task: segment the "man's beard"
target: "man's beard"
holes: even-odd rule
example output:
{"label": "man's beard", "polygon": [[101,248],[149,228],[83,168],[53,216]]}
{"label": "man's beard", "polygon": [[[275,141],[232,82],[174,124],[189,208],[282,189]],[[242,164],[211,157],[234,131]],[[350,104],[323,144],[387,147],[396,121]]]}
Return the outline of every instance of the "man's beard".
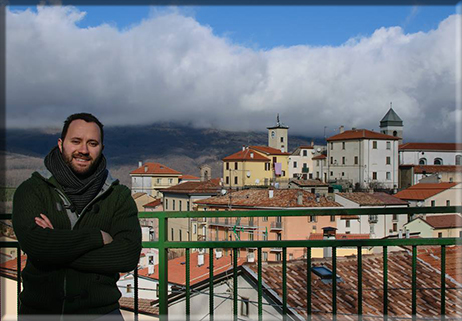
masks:
{"label": "man's beard", "polygon": [[[68,155],[65,150],[63,145],[63,149],[61,154],[64,161],[69,167],[72,171],[79,179],[83,179],[87,178],[92,175],[95,171],[102,156],[102,152],[95,160],[89,155],[83,154],[78,152],[74,152],[73,154]],[[87,168],[83,169],[75,165],[72,161],[75,158],[79,158],[88,160],[92,163]]]}

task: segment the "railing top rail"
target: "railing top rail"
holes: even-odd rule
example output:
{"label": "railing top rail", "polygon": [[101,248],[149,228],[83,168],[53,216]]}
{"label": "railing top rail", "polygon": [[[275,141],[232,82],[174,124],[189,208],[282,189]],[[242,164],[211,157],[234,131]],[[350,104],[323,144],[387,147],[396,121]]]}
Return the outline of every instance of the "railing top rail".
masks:
{"label": "railing top rail", "polygon": [[139,212],[139,218],[175,218],[230,217],[251,217],[300,216],[316,216],[347,215],[376,215],[399,214],[415,214],[438,213],[462,213],[462,206],[439,206],[435,207],[372,207],[350,208],[339,207],[321,208],[287,209],[247,210],[215,211],[167,212]]}

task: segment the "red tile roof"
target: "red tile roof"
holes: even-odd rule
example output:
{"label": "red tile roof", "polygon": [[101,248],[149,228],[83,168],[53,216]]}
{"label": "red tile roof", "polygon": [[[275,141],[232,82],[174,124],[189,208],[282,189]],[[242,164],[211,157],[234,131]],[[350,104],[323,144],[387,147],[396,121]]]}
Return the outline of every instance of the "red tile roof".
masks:
{"label": "red tile roof", "polygon": [[[17,258],[15,258],[8,261],[4,262],[0,264],[0,275],[8,277],[16,280],[17,278]],[[27,255],[22,255],[21,258],[21,271],[23,270],[26,264],[27,259]]]}
{"label": "red tile roof", "polygon": [[200,178],[192,175],[188,175],[187,174],[180,176],[179,179],[184,180],[200,180]]}
{"label": "red tile roof", "polygon": [[181,175],[181,172],[179,172],[159,163],[146,163],[140,167],[129,173],[132,174],[164,174],[177,175]]}
{"label": "red tile roof", "polygon": [[290,182],[293,183],[299,186],[307,187],[308,186],[328,186],[328,184],[316,179],[309,179],[305,180],[294,180]]}
{"label": "red tile roof", "polygon": [[[445,266],[446,270],[446,274],[450,276],[458,282],[462,284],[462,245],[455,245],[451,246],[446,246],[446,262]],[[425,262],[429,264],[437,270],[441,270],[441,247],[437,246],[419,246],[417,249],[418,258]]]}
{"label": "red tile roof", "polygon": [[221,178],[216,178],[207,181],[201,182],[197,182],[193,181],[181,183],[162,190],[164,194],[165,193],[172,193],[193,194],[216,194],[220,192],[222,188],[221,183]]}
{"label": "red tile roof", "polygon": [[326,159],[327,157],[326,155],[322,154],[320,155],[315,156],[311,159],[315,160],[320,159]]}
{"label": "red tile roof", "polygon": [[424,220],[435,229],[457,228],[462,228],[462,218],[460,215],[456,214],[449,214],[447,215],[428,215]]}
{"label": "red tile roof", "polygon": [[399,140],[400,138],[372,131],[365,129],[356,129],[354,130],[347,130],[342,133],[327,138],[327,141],[354,140],[361,139],[366,139],[389,140]]}
{"label": "red tile roof", "polygon": [[460,143],[407,143],[399,146],[399,150],[410,150],[423,151],[421,150],[428,151],[462,151],[462,144]]}
{"label": "red tile roof", "polygon": [[245,149],[226,157],[221,160],[226,161],[244,161],[265,162],[270,162],[270,159],[261,155],[261,154],[255,152],[248,149]]}
{"label": "red tile roof", "polygon": [[412,165],[414,168],[414,173],[417,174],[427,173],[428,174],[437,173],[450,172],[448,173],[458,172],[462,172],[462,166],[450,165]]}
{"label": "red tile roof", "polygon": [[451,183],[420,183],[412,186],[393,195],[404,200],[424,200],[435,195],[440,193],[455,186],[460,183]]}
{"label": "red tile roof", "polygon": [[[202,266],[198,266],[198,252],[194,252],[190,254],[190,284],[193,285],[202,281],[209,279],[209,254],[204,254],[204,263]],[[184,285],[186,284],[186,263],[185,255],[168,261],[168,281],[175,284]],[[214,258],[213,265],[214,270],[213,275],[218,275],[227,271],[232,271],[233,267],[232,256],[224,256],[219,259]],[[138,271],[138,275],[147,277],[158,280],[158,265],[156,265],[154,269],[154,273],[150,275],[148,273],[148,268],[141,269]],[[240,266],[246,262],[246,258],[238,258],[238,266]]]}
{"label": "red tile roof", "polygon": [[[271,207],[290,207],[294,208],[299,207],[341,207],[338,203],[328,200],[325,196],[320,196],[319,203],[316,200],[316,195],[301,189],[277,189],[273,190],[273,197],[269,199],[269,190],[265,189],[246,189],[237,191],[231,192],[223,196],[218,196],[196,201],[194,203],[202,205],[217,206],[228,206],[230,201],[232,206],[252,208]],[[301,206],[297,204],[297,199],[298,193],[302,193],[303,197]]]}
{"label": "red tile roof", "polygon": [[282,152],[281,150],[274,148],[266,146],[249,146],[249,149],[252,149],[256,151],[261,152],[267,155],[290,155],[290,153],[286,152]]}
{"label": "red tile roof", "polygon": [[[336,236],[336,240],[342,240],[348,239],[346,240],[361,239],[369,239],[371,235],[367,234],[343,234],[337,233]],[[321,240],[324,238],[323,233],[313,233],[309,235],[309,240]],[[350,215],[349,219],[353,218]]]}
{"label": "red tile roof", "polygon": [[355,192],[353,193],[338,193],[338,195],[356,203],[363,206],[374,206],[397,205],[408,205],[408,202],[394,196],[385,193],[379,192],[373,193],[373,194],[361,192]]}
{"label": "red tile roof", "polygon": [[308,145],[302,145],[304,146],[300,146],[297,148],[302,149],[314,149],[314,146]]}
{"label": "red tile roof", "polygon": [[[388,307],[389,317],[411,318],[412,286],[412,256],[407,250],[400,252],[388,252]],[[362,271],[363,317],[383,317],[383,261],[382,254],[362,256]],[[358,308],[358,270],[356,257],[337,257],[337,276],[343,280],[337,283],[337,317],[343,320],[356,320]],[[416,268],[417,276],[417,309],[419,318],[440,316],[440,289],[440,269],[419,261]],[[288,261],[287,266],[286,277],[288,305],[306,319],[307,303],[307,272],[306,261]],[[311,291],[312,313],[317,316],[315,320],[331,319],[332,305],[332,284],[328,282],[323,282],[320,277],[312,272]],[[267,287],[273,290],[278,295],[280,303],[282,296],[282,264],[268,264],[263,266],[263,280]],[[460,295],[460,284],[454,282],[452,278],[446,277],[446,287],[455,289],[446,291],[446,303],[453,302],[455,303],[446,305],[447,317],[462,318],[462,311],[460,305],[456,303]],[[312,266],[323,266],[332,270],[332,259],[313,259]],[[249,266],[256,274],[256,264]]]}
{"label": "red tile roof", "polygon": [[162,204],[162,200],[161,199],[157,199],[153,201],[143,205],[143,207],[155,208],[156,207]]}
{"label": "red tile roof", "polygon": [[[151,305],[154,300],[138,298],[138,309],[139,313],[147,315],[158,316],[159,314],[159,308]],[[119,298],[119,303],[122,309],[130,311],[135,311],[134,306],[134,298],[124,297]]]}
{"label": "red tile roof", "polygon": [[142,192],[136,192],[138,193],[134,193],[132,196],[133,199],[136,199],[144,195],[146,195],[146,193]]}

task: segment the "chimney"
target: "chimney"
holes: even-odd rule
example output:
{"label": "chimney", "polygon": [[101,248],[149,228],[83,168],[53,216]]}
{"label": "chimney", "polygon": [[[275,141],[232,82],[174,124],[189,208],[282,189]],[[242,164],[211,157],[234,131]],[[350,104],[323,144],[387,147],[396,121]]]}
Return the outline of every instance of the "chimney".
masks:
{"label": "chimney", "polygon": [[148,275],[149,275],[153,274],[155,270],[154,267],[155,264],[154,259],[154,255],[150,254],[147,255],[148,263]]}
{"label": "chimney", "polygon": [[[333,227],[324,227],[323,230],[323,240],[335,240],[336,238],[336,231],[337,229]],[[332,257],[332,248],[330,247],[325,247],[323,251],[323,254],[324,258],[328,258]]]}
{"label": "chimney", "polygon": [[216,259],[220,259],[222,257],[222,253],[223,253],[221,249],[215,249],[215,253]]}
{"label": "chimney", "polygon": [[138,164],[138,168],[142,167],[143,166],[143,162],[141,161],[139,161]]}
{"label": "chimney", "polygon": [[298,191],[297,194],[297,205],[303,205],[303,193],[300,191]]}
{"label": "chimney", "polygon": [[402,229],[399,229],[399,231],[398,238],[401,239],[403,238],[403,233]]}
{"label": "chimney", "polygon": [[283,146],[281,149],[282,154],[283,153],[285,152],[285,148]]}
{"label": "chimney", "polygon": [[146,173],[148,171],[148,167],[146,164],[144,167],[144,172]]}
{"label": "chimney", "polygon": [[270,189],[268,190],[268,194],[269,192],[268,196],[271,200],[272,199],[274,195],[274,190]]}
{"label": "chimney", "polygon": [[356,128],[354,127],[352,127],[352,130],[356,130]]}
{"label": "chimney", "polygon": [[409,239],[410,237],[410,230],[408,229],[405,230],[405,235],[406,237],[405,238]]}
{"label": "chimney", "polygon": [[311,140],[311,147],[315,146],[314,145],[314,140]]}
{"label": "chimney", "polygon": [[252,158],[254,158],[254,154],[252,151],[250,154],[250,158],[254,159]]}
{"label": "chimney", "polygon": [[344,127],[342,124],[339,128],[339,133],[343,133],[344,131]]}
{"label": "chimney", "polygon": [[154,274],[154,266],[152,265],[148,265],[148,275],[150,275]]}
{"label": "chimney", "polygon": [[203,252],[199,252],[198,255],[198,265],[199,267],[203,265],[204,265],[204,254]]}
{"label": "chimney", "polygon": [[244,144],[242,147],[242,151],[245,151],[246,148]]}
{"label": "chimney", "polygon": [[319,203],[320,201],[320,194],[318,193],[315,194],[316,200],[316,202]]}

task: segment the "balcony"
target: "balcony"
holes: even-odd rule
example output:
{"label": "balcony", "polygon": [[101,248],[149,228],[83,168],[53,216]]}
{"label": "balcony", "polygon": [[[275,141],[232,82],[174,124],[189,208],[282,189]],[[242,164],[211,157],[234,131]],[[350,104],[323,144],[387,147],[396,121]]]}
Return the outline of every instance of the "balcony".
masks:
{"label": "balcony", "polygon": [[302,167],[302,173],[308,173],[309,172],[309,168],[307,167]]}
{"label": "balcony", "polygon": [[[360,320],[367,318],[371,320],[379,319],[447,320],[460,318],[462,311],[456,301],[462,290],[446,273],[446,254],[450,247],[460,243],[460,238],[357,239],[345,240],[292,240],[270,241],[216,241],[174,242],[168,241],[168,222],[169,218],[204,217],[216,222],[215,218],[252,217],[358,215],[419,214],[432,213],[461,213],[461,207],[453,207],[325,209],[266,211],[200,212],[139,212],[139,218],[158,218],[159,242],[143,242],[143,248],[155,248],[159,249],[158,279],[157,299],[150,301],[158,311],[159,320],[165,321],[175,308],[174,302],[182,302],[184,309],[180,314],[189,320],[197,309],[207,306],[207,320],[213,320],[214,316],[222,318],[227,316],[218,314],[216,297],[223,301],[223,293],[214,293],[216,284],[223,284],[224,273],[229,278],[226,299],[230,301],[229,318],[237,320],[241,314],[239,309],[250,301],[243,297],[249,286],[238,281],[240,275],[248,276],[255,283],[256,299],[250,302],[255,308],[255,315],[249,319],[268,320],[272,318],[265,313],[271,307],[286,320],[312,319],[312,317],[329,320],[345,319]],[[224,253],[232,250],[233,256],[224,256],[216,259],[211,255],[203,264],[207,265],[208,278],[195,285],[190,273],[192,249],[208,249],[212,253],[217,249],[224,249]],[[185,249],[185,260],[180,264],[185,267],[185,284],[169,288],[169,266],[168,249]],[[429,267],[418,260],[418,250],[428,246],[436,247],[440,253],[439,272],[434,271],[432,277],[428,278]],[[370,256],[362,255],[364,249],[373,247],[383,250],[372,261],[380,260],[371,278],[371,270],[366,269]],[[247,265],[238,264],[238,250],[256,247],[254,263]],[[318,248],[329,249],[329,256],[324,261],[322,271],[312,269],[317,263],[312,254]],[[283,261],[269,267],[262,264],[265,249],[278,253]],[[139,313],[139,294],[146,290],[135,281],[134,287],[129,289],[134,292],[133,309],[137,321]],[[304,248],[304,259],[288,262],[288,250],[294,248]],[[231,263],[230,268],[221,275],[214,274],[214,266],[219,264],[226,257]],[[344,260],[336,255],[342,247],[355,248],[357,255]],[[197,295],[208,296],[208,305],[196,306],[191,303]],[[273,274],[279,276],[274,288],[268,288],[267,278]],[[399,258],[392,253],[392,248],[403,247],[407,249]],[[18,247],[17,242],[0,242],[0,248]],[[293,305],[287,298],[296,294],[300,303]],[[406,280],[396,285],[395,275],[405,276]],[[402,316],[396,313],[397,306],[403,306],[406,311]],[[424,285],[429,279],[438,281],[431,288]],[[298,270],[304,278],[293,280],[293,274]],[[344,261],[348,263],[350,275],[345,277]],[[10,219],[11,215],[3,214],[0,219]],[[138,269],[133,274],[134,280],[138,280]],[[408,301],[397,301],[398,294]],[[268,297],[272,299],[271,304],[265,303]],[[128,292],[128,286],[121,290]],[[18,292],[22,286],[18,282]],[[20,271],[16,271],[16,275],[20,276]],[[325,302],[329,303],[326,310]],[[376,305],[371,309],[370,304]]]}
{"label": "balcony", "polygon": [[283,223],[278,221],[274,222],[271,222],[270,230],[273,231],[282,231],[283,229]]}

